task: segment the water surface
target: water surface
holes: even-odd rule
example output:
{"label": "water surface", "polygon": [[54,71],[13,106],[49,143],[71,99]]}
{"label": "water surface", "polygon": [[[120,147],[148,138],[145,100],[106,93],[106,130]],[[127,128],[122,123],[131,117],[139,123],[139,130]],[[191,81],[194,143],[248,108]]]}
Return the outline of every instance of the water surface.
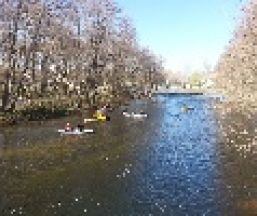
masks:
{"label": "water surface", "polygon": [[[215,100],[202,96],[167,96],[157,96],[157,102],[145,101],[133,101],[128,108],[132,111],[144,109],[149,115],[149,119],[133,120],[123,117],[120,110],[114,111],[111,115],[111,121],[104,123],[93,123],[88,126],[95,129],[96,133],[92,135],[74,136],[61,136],[55,131],[69,121],[75,124],[82,118],[76,117],[47,121],[41,124],[37,122],[0,130],[0,205],[1,215],[98,215],[243,215],[252,214],[257,211],[256,150],[256,121],[241,114],[227,115],[222,117],[212,109]],[[181,107],[184,103],[193,108],[187,112],[182,112]]]}

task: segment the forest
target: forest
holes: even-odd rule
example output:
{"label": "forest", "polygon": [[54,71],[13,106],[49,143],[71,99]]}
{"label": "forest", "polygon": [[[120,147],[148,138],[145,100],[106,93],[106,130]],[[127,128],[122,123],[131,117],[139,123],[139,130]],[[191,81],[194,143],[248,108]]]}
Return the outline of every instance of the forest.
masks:
{"label": "forest", "polygon": [[257,27],[257,1],[251,0],[242,8],[242,18],[238,24],[234,32],[233,36],[229,42],[223,53],[220,57],[215,70],[216,78],[215,77],[216,84],[216,88],[220,90],[227,97],[229,102],[233,103],[237,109],[256,108],[257,96]]}
{"label": "forest", "polygon": [[54,107],[62,106],[66,108],[88,106],[102,103],[127,100],[149,94],[149,92],[164,80],[162,58],[156,55],[147,47],[141,46],[138,41],[136,30],[131,20],[115,1],[109,0],[0,0],[0,103],[2,112],[11,112],[26,108],[33,104],[37,107],[47,106]]}

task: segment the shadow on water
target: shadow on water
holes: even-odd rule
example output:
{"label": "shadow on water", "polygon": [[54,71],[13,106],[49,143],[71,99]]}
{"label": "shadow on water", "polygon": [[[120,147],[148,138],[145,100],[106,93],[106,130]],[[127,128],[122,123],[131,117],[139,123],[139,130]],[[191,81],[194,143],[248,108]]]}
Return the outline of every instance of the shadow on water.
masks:
{"label": "shadow on water", "polygon": [[225,191],[233,202],[233,208],[235,209],[236,215],[255,215],[257,211],[257,165],[256,161],[257,151],[257,124],[256,120],[257,114],[249,115],[249,113],[244,113],[237,111],[225,112],[220,117],[219,125],[222,130],[221,138],[221,143],[223,147],[223,157],[219,158],[223,165],[221,174],[223,181]]}
{"label": "shadow on water", "polygon": [[[256,186],[255,179],[256,169],[254,161],[255,151],[253,137],[256,132],[254,122],[239,115],[235,117],[226,116],[222,118],[210,108],[212,104],[212,99],[201,96],[158,96],[157,102],[135,101],[128,106],[130,110],[145,110],[149,115],[149,119],[135,120],[124,118],[120,109],[111,114],[111,122],[93,123],[88,126],[95,129],[96,133],[92,135],[74,136],[59,136],[56,130],[64,125],[66,121],[76,123],[81,119],[77,118],[48,121],[41,125],[34,124],[23,127],[8,128],[2,131],[0,137],[0,193],[1,197],[0,204],[1,215],[19,214],[30,215],[171,215],[235,215],[239,212],[243,213],[256,210],[255,191]],[[184,103],[193,108],[184,113],[180,110]],[[253,144],[250,150],[246,150],[245,143],[246,139]],[[232,124],[240,125],[231,131]],[[247,125],[248,134],[243,129]]]}

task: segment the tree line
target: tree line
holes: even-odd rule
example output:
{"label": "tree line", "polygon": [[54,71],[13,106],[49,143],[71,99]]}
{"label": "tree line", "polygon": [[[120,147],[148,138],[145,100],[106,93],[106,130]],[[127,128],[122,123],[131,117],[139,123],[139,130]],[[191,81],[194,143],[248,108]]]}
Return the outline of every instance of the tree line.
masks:
{"label": "tree line", "polygon": [[226,48],[223,54],[221,55],[215,71],[216,71],[216,86],[232,101],[238,102],[240,104],[248,107],[256,104],[257,98],[257,53],[257,1],[251,0],[242,8],[243,13],[243,17],[238,25],[235,30],[232,38]]}
{"label": "tree line", "polygon": [[164,80],[161,58],[155,55],[152,51],[138,43],[136,31],[130,19],[117,4],[114,0],[6,0],[0,0],[0,82],[1,106],[2,110],[10,109],[15,110],[17,101],[32,101],[39,98],[54,98],[58,100],[61,96],[79,98],[89,104],[95,103],[99,95],[99,86],[108,89],[108,94],[104,97],[120,98],[134,94],[132,90],[141,91],[149,90]]}

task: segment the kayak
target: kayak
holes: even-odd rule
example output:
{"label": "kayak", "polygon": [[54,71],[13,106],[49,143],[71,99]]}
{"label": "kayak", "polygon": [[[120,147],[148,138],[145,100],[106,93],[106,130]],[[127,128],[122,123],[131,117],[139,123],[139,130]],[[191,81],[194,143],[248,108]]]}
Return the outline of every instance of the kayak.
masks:
{"label": "kayak", "polygon": [[96,119],[100,121],[106,121],[107,119],[107,117],[103,115],[98,115],[100,116],[96,116]]}
{"label": "kayak", "polygon": [[81,135],[85,133],[92,133],[95,131],[92,129],[84,129],[81,131],[77,129],[76,129],[72,131],[65,131],[65,129],[58,129],[58,132],[62,134],[69,135]]}
{"label": "kayak", "polygon": [[94,122],[99,121],[95,118],[85,118],[84,121],[84,123],[90,122]]}
{"label": "kayak", "polygon": [[93,116],[96,120],[101,121],[107,121],[108,119],[108,117],[104,114],[98,111],[99,112],[96,112]]}
{"label": "kayak", "polygon": [[84,119],[84,123],[93,122],[101,121],[105,121],[109,120],[107,116],[96,116],[98,117],[90,118],[86,118]]}
{"label": "kayak", "polygon": [[142,114],[138,113],[140,114],[133,113],[131,114],[133,118],[145,118],[149,115],[145,114]]}
{"label": "kayak", "polygon": [[182,106],[181,108],[181,112],[186,112],[191,110],[195,110],[194,109],[193,107]]}
{"label": "kayak", "polygon": [[146,118],[149,116],[146,114],[142,114],[140,113],[136,114],[138,113],[133,113],[133,111],[130,115],[128,112],[123,112],[123,114],[124,116],[130,118],[128,117],[135,118]]}
{"label": "kayak", "polygon": [[131,114],[127,113],[128,112],[123,112],[123,115],[126,117],[131,117]]}

